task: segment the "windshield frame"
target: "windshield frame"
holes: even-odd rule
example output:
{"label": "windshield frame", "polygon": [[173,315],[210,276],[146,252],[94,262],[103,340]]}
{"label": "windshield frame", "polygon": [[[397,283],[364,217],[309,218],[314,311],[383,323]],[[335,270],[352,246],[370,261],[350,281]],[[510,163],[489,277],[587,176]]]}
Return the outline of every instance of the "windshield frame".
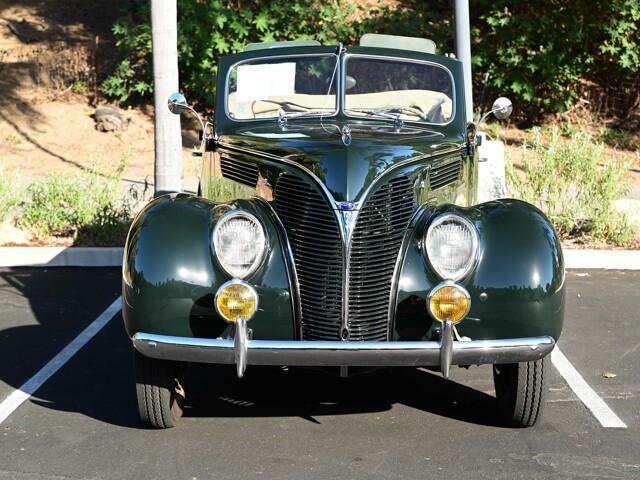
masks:
{"label": "windshield frame", "polygon": [[240,65],[260,61],[273,60],[291,58],[316,57],[318,58],[327,57],[334,57],[336,61],[335,96],[335,104],[333,112],[330,114],[323,112],[314,113],[310,110],[308,115],[301,117],[306,119],[319,118],[330,118],[338,116],[341,110],[341,86],[340,82],[342,77],[341,71],[342,67],[342,62],[338,53],[317,53],[286,54],[257,57],[241,60],[232,64],[227,70],[225,79],[224,108],[226,117],[233,122],[244,123],[253,122],[278,121],[278,115],[271,117],[264,117],[249,119],[238,119],[231,116],[229,110],[230,80],[231,72]]}
{"label": "windshield frame", "polygon": [[[394,62],[402,62],[419,64],[431,66],[439,68],[445,71],[448,75],[451,81],[452,103],[452,114],[449,120],[444,123],[434,123],[423,120],[402,119],[403,123],[444,127],[453,123],[456,118],[457,112],[456,85],[454,77],[450,69],[443,65],[435,62],[400,56],[384,55],[361,53],[347,53],[342,56],[340,68],[341,83],[340,102],[340,111],[348,118],[361,120],[370,119],[375,119],[371,116],[349,114],[346,105],[346,100],[347,90],[343,87],[346,85],[347,65],[348,59],[353,57],[368,58],[380,60],[388,60]],[[387,120],[379,118],[376,120],[389,121],[392,119]]]}

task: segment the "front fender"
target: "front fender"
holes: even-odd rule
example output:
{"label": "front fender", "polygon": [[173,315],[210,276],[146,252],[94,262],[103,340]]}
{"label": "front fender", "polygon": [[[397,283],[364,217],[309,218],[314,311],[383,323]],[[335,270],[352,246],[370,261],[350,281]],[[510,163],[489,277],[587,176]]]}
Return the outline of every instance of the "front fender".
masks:
{"label": "front fender", "polygon": [[218,264],[212,249],[211,235],[218,218],[230,208],[239,208],[252,213],[263,223],[269,242],[269,250],[263,263],[246,281],[256,289],[259,297],[259,309],[249,324],[255,339],[294,339],[295,335],[289,276],[283,249],[283,240],[271,207],[261,200],[238,200],[229,204],[217,204],[206,199],[184,194],[161,196],[150,202],[134,220],[126,242],[123,263],[123,316],[127,333],[131,336],[138,332],[187,337],[217,338],[226,334],[230,325],[217,315],[213,299],[219,286],[231,279]]}
{"label": "front fender", "polygon": [[551,224],[540,210],[522,201],[510,199],[490,202],[468,208],[447,205],[432,209],[427,208],[417,219],[405,242],[404,255],[399,270],[393,332],[395,338],[401,340],[432,338],[440,324],[432,319],[427,310],[426,298],[430,290],[441,281],[428,265],[421,244],[429,224],[440,213],[449,212],[456,213],[470,220],[477,227],[480,239],[477,266],[473,272],[460,282],[468,291],[471,297],[471,308],[467,317],[457,327],[460,334],[475,340],[544,336],[548,335],[558,340],[562,328],[564,313],[564,266],[560,242]]}

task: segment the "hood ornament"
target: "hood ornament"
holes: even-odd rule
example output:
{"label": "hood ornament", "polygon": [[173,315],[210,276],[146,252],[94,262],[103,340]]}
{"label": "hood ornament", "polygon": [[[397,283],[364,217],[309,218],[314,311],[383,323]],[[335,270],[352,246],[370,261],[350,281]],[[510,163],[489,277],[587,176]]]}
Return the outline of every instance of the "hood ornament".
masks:
{"label": "hood ornament", "polygon": [[342,141],[345,146],[349,146],[350,145],[352,141],[351,131],[350,126],[346,125],[342,127],[341,132]]}

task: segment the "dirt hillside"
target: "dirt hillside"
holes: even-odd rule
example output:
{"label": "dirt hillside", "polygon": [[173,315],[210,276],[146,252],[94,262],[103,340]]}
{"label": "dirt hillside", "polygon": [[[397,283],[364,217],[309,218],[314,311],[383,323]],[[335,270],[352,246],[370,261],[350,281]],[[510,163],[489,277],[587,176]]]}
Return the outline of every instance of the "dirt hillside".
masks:
{"label": "dirt hillside", "polygon": [[[95,105],[103,102],[98,89],[105,72],[114,61],[111,28],[114,21],[128,5],[128,1],[84,0],[0,0],[0,155],[2,166],[28,178],[52,172],[79,172],[93,167],[106,172],[114,171],[122,160],[128,161],[125,178],[138,179],[153,176],[153,125],[151,111],[129,110],[122,113],[131,120],[125,132],[97,132],[92,116]],[[188,147],[184,149],[185,176],[195,175]],[[193,133],[185,132],[186,144],[193,140]]]}

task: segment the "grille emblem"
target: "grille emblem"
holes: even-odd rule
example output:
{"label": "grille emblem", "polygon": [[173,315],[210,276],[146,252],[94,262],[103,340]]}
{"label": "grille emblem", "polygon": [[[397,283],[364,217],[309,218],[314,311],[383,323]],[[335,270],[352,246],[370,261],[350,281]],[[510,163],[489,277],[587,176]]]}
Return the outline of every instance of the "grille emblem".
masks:
{"label": "grille emblem", "polygon": [[357,205],[353,202],[340,202],[338,205],[341,210],[344,211],[352,211],[356,209]]}

